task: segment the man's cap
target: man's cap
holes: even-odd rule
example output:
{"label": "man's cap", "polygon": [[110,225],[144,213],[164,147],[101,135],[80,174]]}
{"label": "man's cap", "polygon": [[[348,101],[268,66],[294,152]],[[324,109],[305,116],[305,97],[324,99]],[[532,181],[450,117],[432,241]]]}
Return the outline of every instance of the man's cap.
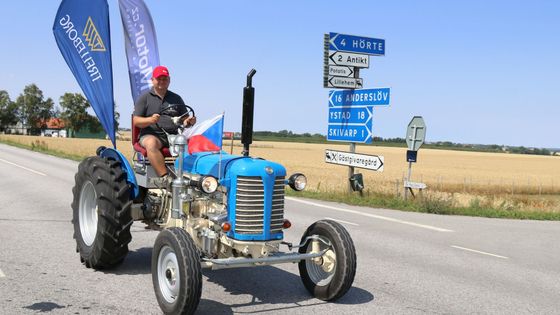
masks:
{"label": "man's cap", "polygon": [[169,77],[169,72],[167,68],[168,67],[162,66],[158,66],[154,69],[153,74],[153,78],[157,78],[161,76],[165,76]]}

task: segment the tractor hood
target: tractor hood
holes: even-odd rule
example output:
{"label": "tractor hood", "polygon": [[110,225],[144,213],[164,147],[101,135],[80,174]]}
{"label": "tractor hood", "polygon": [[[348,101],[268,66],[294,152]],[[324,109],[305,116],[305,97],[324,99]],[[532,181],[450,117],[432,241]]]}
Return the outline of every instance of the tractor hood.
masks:
{"label": "tractor hood", "polygon": [[[247,157],[236,155],[232,155],[225,153],[201,152],[184,156],[183,169],[185,172],[203,175],[211,175],[219,179],[220,181],[229,180],[233,177],[242,176],[258,176],[263,178],[270,177],[274,178],[286,176],[286,170],[282,165],[259,158],[251,157]],[[176,161],[176,168],[178,165],[178,161]]]}

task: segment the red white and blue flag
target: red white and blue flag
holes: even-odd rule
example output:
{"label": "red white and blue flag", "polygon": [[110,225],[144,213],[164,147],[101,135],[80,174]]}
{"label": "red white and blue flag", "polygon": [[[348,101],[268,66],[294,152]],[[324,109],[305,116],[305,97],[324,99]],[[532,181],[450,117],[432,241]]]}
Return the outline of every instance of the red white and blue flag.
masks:
{"label": "red white and blue flag", "polygon": [[189,154],[197,152],[220,151],[222,147],[222,142],[223,126],[224,114],[221,114],[213,118],[196,124],[195,126],[184,131],[184,135],[188,138],[188,150]]}

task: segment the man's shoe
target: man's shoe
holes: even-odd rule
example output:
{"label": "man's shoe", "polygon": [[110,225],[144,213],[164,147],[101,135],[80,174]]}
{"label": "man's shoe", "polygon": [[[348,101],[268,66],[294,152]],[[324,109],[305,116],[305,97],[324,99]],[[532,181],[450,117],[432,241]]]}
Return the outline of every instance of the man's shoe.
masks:
{"label": "man's shoe", "polygon": [[155,178],[152,179],[152,185],[156,186],[157,188],[164,189],[170,189],[173,179],[169,174],[167,174],[161,177]]}

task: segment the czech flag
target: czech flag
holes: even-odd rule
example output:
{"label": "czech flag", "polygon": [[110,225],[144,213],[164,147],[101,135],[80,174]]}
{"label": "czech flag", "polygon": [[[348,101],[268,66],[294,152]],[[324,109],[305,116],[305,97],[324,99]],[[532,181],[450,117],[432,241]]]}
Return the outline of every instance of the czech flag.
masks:
{"label": "czech flag", "polygon": [[221,114],[211,119],[206,120],[184,131],[184,135],[188,138],[188,150],[189,154],[197,152],[220,151],[222,147],[222,142],[223,126],[224,114]]}

